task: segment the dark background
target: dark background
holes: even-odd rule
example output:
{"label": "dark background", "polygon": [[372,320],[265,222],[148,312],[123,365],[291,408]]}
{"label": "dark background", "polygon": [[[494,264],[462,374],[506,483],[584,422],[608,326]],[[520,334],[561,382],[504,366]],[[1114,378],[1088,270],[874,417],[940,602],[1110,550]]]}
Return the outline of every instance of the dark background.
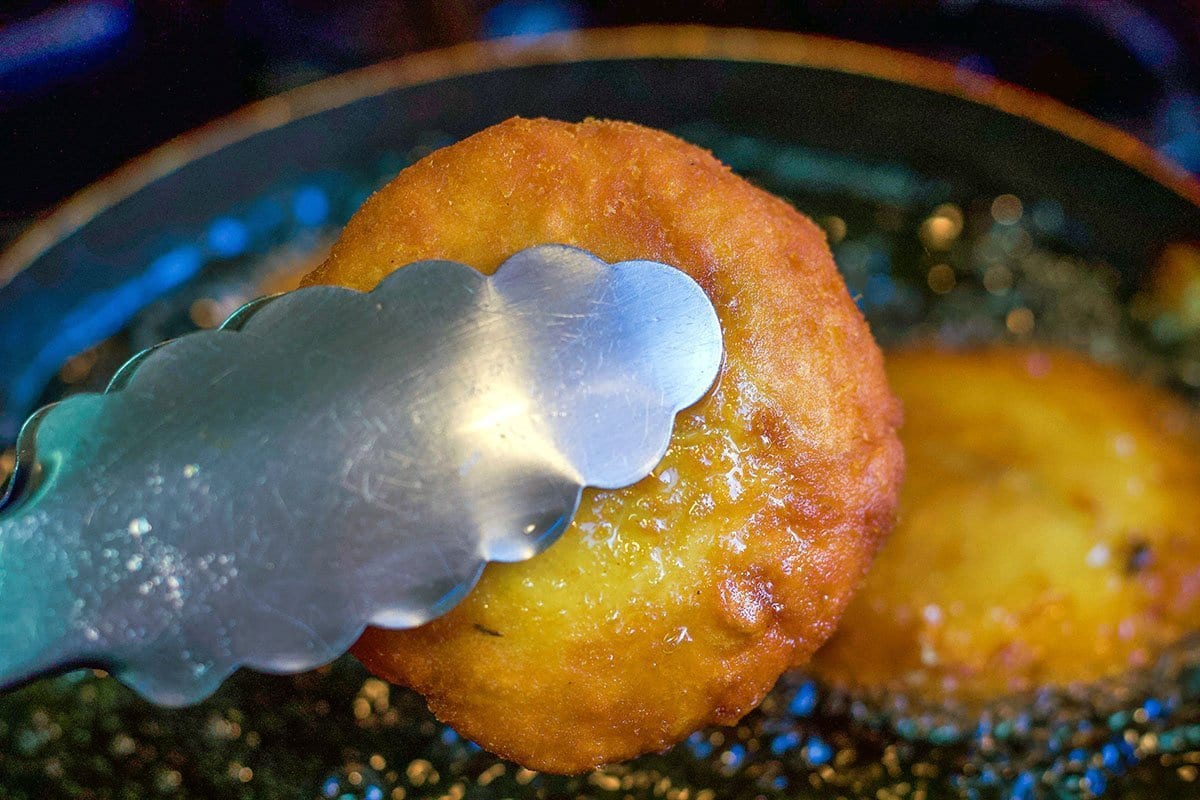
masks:
{"label": "dark background", "polygon": [[803,4],[772,0],[615,3],[598,0],[421,0],[68,0],[0,0],[0,242],[12,236],[36,215],[134,155],[252,100],[338,72],[406,53],[474,39],[581,27],[674,22],[795,30],[883,44],[927,55],[1043,92],[1128,130],[1194,172],[1200,171],[1200,0],[817,0]]}

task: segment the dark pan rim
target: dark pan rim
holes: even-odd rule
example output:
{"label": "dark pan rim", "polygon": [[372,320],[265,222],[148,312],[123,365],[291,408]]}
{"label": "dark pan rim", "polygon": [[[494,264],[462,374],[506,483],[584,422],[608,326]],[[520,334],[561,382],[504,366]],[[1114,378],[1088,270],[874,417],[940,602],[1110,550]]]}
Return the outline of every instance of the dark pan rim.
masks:
{"label": "dark pan rim", "polygon": [[642,58],[726,60],[809,67],[879,79],[953,96],[1031,121],[1112,157],[1200,208],[1200,180],[1131,135],[1049,97],[931,59],[878,46],[795,33],[697,26],[643,26],[575,31],[539,37],[518,37],[470,43],[406,56],[334,76],[261,100],[184,134],[123,164],[108,176],[85,187],[31,225],[0,255],[0,289],[47,251],[106,210],[150,184],[215,151],[298,119],[397,89],[438,80],[506,68],[591,61]]}

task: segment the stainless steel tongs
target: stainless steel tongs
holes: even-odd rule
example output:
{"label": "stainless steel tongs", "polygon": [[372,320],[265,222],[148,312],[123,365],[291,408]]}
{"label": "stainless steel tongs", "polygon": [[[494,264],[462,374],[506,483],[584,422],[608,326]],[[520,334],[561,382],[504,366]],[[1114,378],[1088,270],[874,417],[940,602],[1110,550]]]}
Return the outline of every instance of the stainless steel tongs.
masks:
{"label": "stainless steel tongs", "polygon": [[0,507],[0,687],[76,665],[103,666],[147,698],[170,706],[200,701],[241,665],[279,674],[307,670],[343,654],[366,626],[413,627],[445,612],[470,590],[487,562],[526,560],[547,547],[569,524],[584,487],[619,488],[645,477],[666,451],[675,414],[700,399],[717,378],[722,352],[720,327],[712,305],[698,285],[677,269],[647,260],[608,264],[583,250],[545,244],[516,253],[491,278],[448,260],[419,262],[394,273],[370,293],[314,286],[249,304],[216,330],[191,334],[144,352],[125,364],[104,394],[78,395],[35,413],[20,434],[16,468]]}

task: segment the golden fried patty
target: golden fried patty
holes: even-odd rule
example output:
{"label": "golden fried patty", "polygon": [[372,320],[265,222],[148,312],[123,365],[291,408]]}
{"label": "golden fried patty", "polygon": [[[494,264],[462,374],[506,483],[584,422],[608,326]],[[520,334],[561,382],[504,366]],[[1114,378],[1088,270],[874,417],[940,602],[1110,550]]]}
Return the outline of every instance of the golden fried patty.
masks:
{"label": "golden fried patty", "polygon": [[706,152],[665,134],[627,123],[589,121],[579,124],[513,119],[423,158],[366,202],[309,283],[335,283],[366,290],[401,265],[425,258],[454,259],[489,273],[514,252],[542,242],[581,246],[608,261],[651,259],[677,266],[696,279],[712,299],[722,321],[727,359],[717,388],[701,404],[680,415],[669,452],[652,476],[627,490],[586,493],[577,517],[558,543],[528,563],[490,565],[468,599],[446,616],[412,631],[368,630],[353,651],[375,674],[423,692],[436,715],[482,746],[538,770],[570,772],[664,748],[708,723],[733,723],[758,703],[783,670],[806,659],[828,637],[892,519],[903,459],[897,436],[898,406],[887,386],[879,352],[837,272],[820,229],[785,203],[747,184]]}
{"label": "golden fried patty", "polygon": [[1013,691],[1093,680],[1147,664],[1161,647],[1200,625],[1200,444],[1194,412],[1177,399],[1071,353],[999,348],[973,352],[910,351],[889,355],[888,373],[905,407],[904,441],[909,465],[897,526],[831,642],[815,658],[813,668],[831,683],[861,688],[914,691],[924,696],[978,702]]}

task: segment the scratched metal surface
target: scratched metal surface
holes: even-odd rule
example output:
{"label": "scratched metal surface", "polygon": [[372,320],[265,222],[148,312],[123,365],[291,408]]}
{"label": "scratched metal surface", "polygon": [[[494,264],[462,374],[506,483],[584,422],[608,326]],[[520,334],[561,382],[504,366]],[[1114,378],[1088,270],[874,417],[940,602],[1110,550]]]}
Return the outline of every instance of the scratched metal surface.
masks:
{"label": "scratched metal surface", "polygon": [[217,330],[192,333],[146,352],[120,371],[105,394],[79,394],[39,412],[18,439],[15,494],[0,515],[0,687],[66,665],[103,666],[151,701],[174,706],[202,701],[239,665],[273,673],[298,673],[329,662],[346,651],[367,626],[412,628],[446,612],[475,584],[487,561],[526,561],[555,541],[573,516],[585,487],[617,489],[644,478],[667,450],[675,413],[700,399],[715,380],[722,360],[721,332],[713,306],[695,281],[672,267],[643,260],[610,265],[578,248],[543,244],[513,255],[490,277],[458,262],[425,261],[397,271],[368,294],[326,285],[301,289],[244,307]]}

